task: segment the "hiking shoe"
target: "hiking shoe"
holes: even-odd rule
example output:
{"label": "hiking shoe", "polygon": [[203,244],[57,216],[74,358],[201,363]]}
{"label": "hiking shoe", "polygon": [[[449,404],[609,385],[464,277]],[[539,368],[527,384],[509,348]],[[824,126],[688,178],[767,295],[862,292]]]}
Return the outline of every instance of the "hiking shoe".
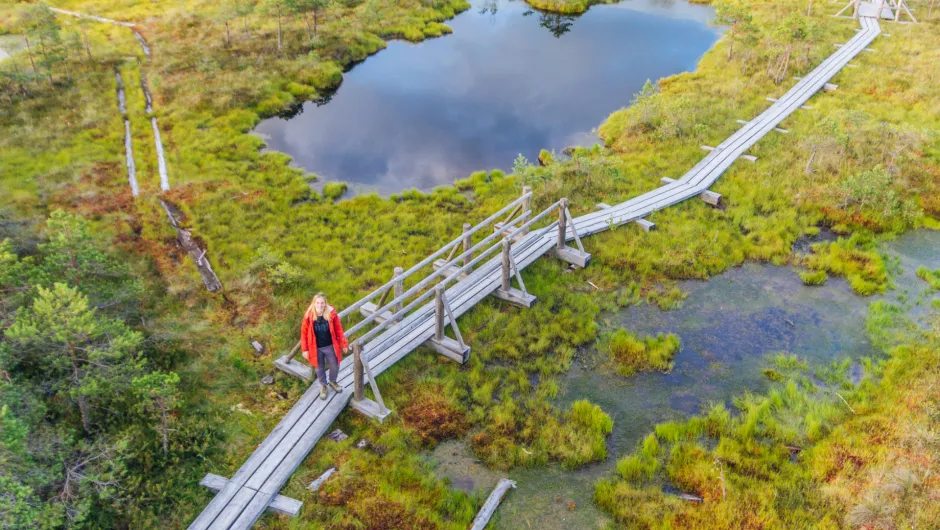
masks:
{"label": "hiking shoe", "polygon": [[330,382],[329,385],[336,393],[341,393],[343,390],[343,388],[335,382]]}
{"label": "hiking shoe", "polygon": [[327,397],[327,390],[326,386],[321,386],[320,394],[320,398],[324,401]]}

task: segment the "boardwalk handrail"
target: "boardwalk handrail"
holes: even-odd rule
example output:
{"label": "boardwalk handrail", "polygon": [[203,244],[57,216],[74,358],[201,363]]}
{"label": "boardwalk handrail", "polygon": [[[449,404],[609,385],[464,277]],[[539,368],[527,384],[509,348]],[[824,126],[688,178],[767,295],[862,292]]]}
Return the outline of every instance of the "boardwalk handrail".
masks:
{"label": "boardwalk handrail", "polygon": [[[388,310],[429,285],[430,281],[442,275],[453,267],[455,263],[471,257],[474,252],[505,233],[516,223],[529,217],[529,212],[524,212],[522,216],[508,222],[478,243],[458,255],[453,257],[436,271],[414,286],[376,310],[370,315],[349,329],[346,334],[351,335],[357,332]],[[528,230],[530,226],[554,210],[560,207],[562,201],[557,201],[535,217],[516,229],[509,238],[512,238]],[[475,264],[482,260],[478,257],[458,268],[458,272],[449,276],[434,286],[434,288],[440,286],[444,287]],[[500,243],[497,242],[484,252],[481,256],[489,255]],[[400,309],[388,320],[393,320],[407,312]],[[433,293],[433,288],[424,294]],[[545,228],[550,229],[555,223]],[[360,344],[363,339],[357,339]],[[427,299],[423,297],[418,300]]]}
{"label": "boardwalk handrail", "polygon": [[[470,255],[486,242],[505,232],[521,220],[527,219],[530,214],[529,209],[533,193],[526,185],[523,189],[522,195],[476,225],[463,231],[459,237],[449,242],[426,258],[402,273],[395,276],[388,282],[372,291],[354,303],[339,312],[340,319],[346,317],[380,295],[385,294],[380,302],[381,307],[348,330],[346,334],[351,335],[359,331],[366,325],[374,321],[378,315],[382,315],[388,308],[413,295],[435,278],[446,272],[446,268],[455,262]],[[447,264],[390,302],[385,302],[386,294],[397,285],[401,285],[405,279],[433,262],[447,251],[452,251],[446,260]],[[509,211],[502,227],[493,234],[456,257],[452,256],[460,244],[468,240],[472,235],[494,222]],[[301,345],[299,341],[286,356],[286,361],[291,361],[300,350]],[[525,209],[521,216],[509,221],[521,209]]]}
{"label": "boardwalk handrail", "polygon": [[512,208],[520,204],[533,196],[531,191],[524,194],[503,208],[444,246],[423,260],[392,280],[369,293],[360,300],[349,306],[339,313],[340,318],[347,316],[354,311],[377,296],[384,293],[395,286],[394,285],[431,263],[436,259],[455,246],[459,244],[467,237],[475,233],[490,224]]}
{"label": "boardwalk handrail", "polygon": [[[524,215],[509,222],[489,236],[459,255],[453,258],[444,265],[408,290],[374,311],[373,313],[355,325],[346,332],[347,335],[351,335],[362,329],[366,325],[372,322],[386,310],[418,292],[429,285],[431,281],[447,272],[448,267],[468,256],[507,231],[516,223],[520,220],[525,219],[528,215]],[[433,290],[429,290],[426,294],[430,293],[433,294]],[[473,264],[480,260],[473,260]],[[453,278],[447,278],[448,281]]]}
{"label": "boardwalk handrail", "polygon": [[[509,241],[515,236],[526,231],[534,224],[550,213],[559,209],[566,200],[562,199],[551,205],[513,232],[511,236],[506,236],[463,265],[455,269],[449,265],[440,268],[435,275],[447,271],[452,271],[449,275],[419,297],[387,318],[379,325],[354,341],[354,344],[363,344],[393,323],[397,323],[400,317],[407,313],[434,294],[437,289],[446,289],[448,283],[453,281],[498,250],[502,249],[504,242]],[[470,255],[478,247],[504,233],[511,226],[512,222],[506,224],[498,231],[459,256],[454,257],[451,263],[459,261],[466,255]],[[533,239],[537,239],[550,230],[557,226],[557,221],[545,227],[534,235]],[[394,305],[394,300],[384,308],[377,310],[371,315],[370,319],[380,314],[390,306]],[[411,327],[419,325],[419,323],[414,323],[402,332],[407,333]],[[514,220],[513,223],[528,216],[525,215]],[[370,350],[379,348],[370,344]],[[400,298],[405,298],[408,293],[404,293]],[[518,267],[516,267],[516,273],[518,278]]]}

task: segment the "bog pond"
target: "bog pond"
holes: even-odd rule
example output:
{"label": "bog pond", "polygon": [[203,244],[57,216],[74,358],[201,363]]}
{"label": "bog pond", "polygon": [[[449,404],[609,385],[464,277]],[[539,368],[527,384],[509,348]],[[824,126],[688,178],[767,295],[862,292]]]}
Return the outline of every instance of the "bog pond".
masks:
{"label": "bog pond", "polygon": [[921,265],[934,269],[940,266],[940,232],[917,231],[885,244],[883,250],[895,260],[894,289],[873,298],[855,295],[844,280],[832,277],[824,286],[806,287],[792,268],[752,264],[730,270],[705,282],[691,281],[680,284],[688,296],[680,309],[664,312],[654,306],[642,305],[602,316],[601,329],[623,327],[638,334],[677,333],[682,343],[670,373],[643,373],[630,377],[619,377],[605,364],[605,355],[589,347],[580,351],[567,375],[562,377],[558,405],[566,408],[574,400],[586,398],[602,407],[614,420],[614,428],[607,441],[608,460],[568,472],[557,466],[501,471],[487,469],[474,458],[467,441],[450,441],[437,446],[428,458],[440,476],[449,478],[453,487],[487,494],[500,478],[507,476],[517,482],[517,489],[509,493],[499,509],[495,529],[599,528],[607,519],[593,504],[594,482],[615,473],[615,460],[629,453],[659,422],[686,419],[709,403],[723,402],[732,409],[731,399],[746,392],[765,392],[771,383],[762,371],[774,367],[770,357],[778,353],[794,354],[806,361],[812,371],[849,358],[848,378],[855,380],[861,376],[860,358],[879,355],[864,331],[869,304],[880,299],[900,305],[916,320],[931,303],[927,284],[914,275]]}
{"label": "bog pond", "polygon": [[682,0],[626,0],[617,4],[595,6],[579,18],[539,13],[520,0],[473,0],[471,9],[446,22],[454,33],[417,44],[389,41],[388,48],[352,68],[334,94],[322,101],[302,104],[291,116],[266,119],[255,130],[271,149],[292,155],[295,165],[319,176],[319,183],[338,180],[349,183],[354,194],[374,192],[386,195],[412,188],[427,190],[447,184],[482,169],[510,169],[519,153],[533,162],[541,148],[560,151],[569,146],[594,144],[597,139],[593,131],[611,112],[628,105],[646,81],[694,69],[702,56],[720,36],[720,30],[708,24],[714,10]]}

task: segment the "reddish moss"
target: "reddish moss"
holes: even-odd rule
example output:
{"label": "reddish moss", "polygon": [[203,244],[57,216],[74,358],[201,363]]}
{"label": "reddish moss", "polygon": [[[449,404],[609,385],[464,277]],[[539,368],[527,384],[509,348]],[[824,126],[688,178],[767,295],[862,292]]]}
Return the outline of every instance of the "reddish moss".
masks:
{"label": "reddish moss", "polygon": [[464,414],[450,404],[446,398],[439,394],[425,393],[411,403],[400,412],[405,423],[416,432],[425,445],[460,436],[466,431],[468,425]]}

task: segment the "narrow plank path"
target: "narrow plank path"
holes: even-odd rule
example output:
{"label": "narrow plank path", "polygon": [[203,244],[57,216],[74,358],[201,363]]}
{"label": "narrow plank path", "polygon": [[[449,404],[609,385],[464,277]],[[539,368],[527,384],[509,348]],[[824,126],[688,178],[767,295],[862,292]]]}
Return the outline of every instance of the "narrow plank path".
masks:
{"label": "narrow plank path", "polygon": [[[190,530],[217,529],[248,529],[268,507],[292,474],[346,406],[352,396],[353,379],[352,360],[347,358],[340,366],[339,383],[345,388],[341,394],[331,393],[326,401],[319,399],[320,384],[314,383],[298,401],[191,525]],[[574,219],[574,228],[582,237],[642,218],[651,213],[704,193],[733,162],[792,113],[799,109],[853,58],[870,44],[880,33],[878,22],[872,18],[861,18],[861,30],[756,118],[747,123],[714,149],[680,179],[612,207]],[[366,344],[363,353],[376,376],[432,337],[435,331],[434,305],[430,302]],[[501,285],[501,263],[498,255],[448,289],[446,295],[456,316],[462,315]],[[512,246],[513,257],[521,270],[557,245],[556,232],[536,230]],[[566,235],[573,240],[574,232],[570,227]]]}

